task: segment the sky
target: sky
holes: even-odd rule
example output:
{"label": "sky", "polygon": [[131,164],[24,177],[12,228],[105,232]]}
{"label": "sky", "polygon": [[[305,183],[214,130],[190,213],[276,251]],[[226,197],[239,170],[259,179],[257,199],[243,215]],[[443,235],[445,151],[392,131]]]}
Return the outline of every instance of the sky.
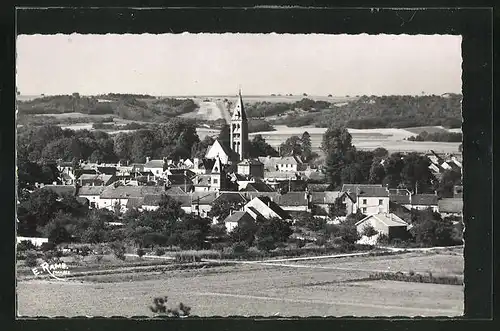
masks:
{"label": "sky", "polygon": [[461,37],[448,35],[366,35],[282,34],[183,34],[102,35],[18,35],[17,40],[17,87],[22,95],[49,95],[79,93],[83,96],[110,93],[130,93],[173,96],[178,95],[235,95],[240,87],[243,94],[252,95],[287,94],[332,95],[336,96],[353,95],[401,95],[461,93]]}

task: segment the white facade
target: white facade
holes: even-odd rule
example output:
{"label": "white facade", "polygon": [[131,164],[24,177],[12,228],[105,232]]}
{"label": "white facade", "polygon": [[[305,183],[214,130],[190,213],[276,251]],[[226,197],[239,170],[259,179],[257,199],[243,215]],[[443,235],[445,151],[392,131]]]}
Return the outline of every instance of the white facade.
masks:
{"label": "white facade", "polygon": [[359,208],[360,212],[366,215],[371,215],[383,213],[389,213],[389,197],[366,197],[360,196],[362,197],[357,197],[356,206],[353,206],[353,213],[356,213]]}
{"label": "white facade", "polygon": [[[224,164],[228,164],[229,162],[229,156],[225,151],[221,144],[217,139],[212,146],[208,148],[208,149],[205,156],[207,159],[215,159],[220,158],[221,163]],[[196,162],[195,165],[196,167]]]}
{"label": "white facade", "polygon": [[115,211],[115,206],[117,203],[120,207],[120,212],[125,212],[127,209],[128,198],[100,198],[99,208],[104,208],[111,211]]}
{"label": "white facade", "polygon": [[244,211],[246,211],[250,213],[251,214],[255,214],[251,211],[250,207],[254,207],[260,214],[266,218],[282,218],[268,206],[261,200],[260,199],[256,197],[249,202],[244,206]]}

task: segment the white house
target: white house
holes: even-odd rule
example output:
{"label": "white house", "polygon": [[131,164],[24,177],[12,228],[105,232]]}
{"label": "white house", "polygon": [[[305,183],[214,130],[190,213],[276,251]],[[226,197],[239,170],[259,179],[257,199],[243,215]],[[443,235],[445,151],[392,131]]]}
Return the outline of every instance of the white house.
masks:
{"label": "white house", "polygon": [[239,225],[244,222],[252,223],[254,220],[253,216],[249,213],[245,211],[234,211],[236,212],[231,212],[231,214],[227,216],[224,222],[226,229],[227,232],[231,232]]}
{"label": "white house", "polygon": [[144,172],[151,172],[156,178],[160,178],[163,177],[165,163],[164,160],[150,160],[148,156],[146,159],[146,163],[144,165]]}
{"label": "white house", "polygon": [[105,208],[111,211],[115,211],[115,208],[119,208],[120,212],[125,212],[127,209],[128,200],[131,198],[143,198],[147,195],[159,195],[165,192],[165,188],[162,186],[121,186],[112,184],[103,191],[100,196],[99,208]]}
{"label": "white house", "polygon": [[353,184],[344,184],[341,191],[347,195],[350,198],[345,200],[347,207],[347,213],[356,213],[358,210],[362,213],[366,215],[385,213],[389,213],[389,190],[381,185]]}
{"label": "white house", "polygon": [[287,212],[286,212],[277,204],[268,197],[260,196],[262,197],[256,197],[250,201],[245,205],[243,209],[248,212],[252,214],[256,214],[261,215],[269,220],[271,218],[290,219],[290,217]]}
{"label": "white house", "polygon": [[105,186],[84,186],[79,188],[78,193],[78,197],[88,199],[90,208],[94,208],[99,209],[101,204],[100,200],[100,196],[102,193],[106,188]]}
{"label": "white house", "polygon": [[364,229],[368,226],[372,227],[381,234],[388,235],[389,239],[398,238],[405,238],[408,227],[408,223],[403,220],[394,214],[390,213],[381,213],[379,214],[373,214],[366,217],[356,223],[355,225],[359,233],[363,233]]}
{"label": "white house", "polygon": [[300,165],[301,167],[302,163],[297,157],[293,156],[286,156],[279,158],[276,162],[277,170],[281,172],[296,172],[300,170]]}

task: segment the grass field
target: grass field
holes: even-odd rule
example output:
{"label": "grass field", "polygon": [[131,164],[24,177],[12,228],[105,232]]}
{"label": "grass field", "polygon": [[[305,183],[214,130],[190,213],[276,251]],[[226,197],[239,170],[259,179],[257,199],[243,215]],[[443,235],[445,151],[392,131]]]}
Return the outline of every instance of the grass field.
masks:
{"label": "grass field", "polygon": [[414,283],[378,280],[366,281],[367,277],[376,270],[387,270],[388,266],[405,270],[411,265],[416,271],[430,268],[433,273],[453,273],[462,269],[461,257],[453,254],[438,254],[408,253],[391,256],[342,258],[322,261],[300,261],[301,265],[311,266],[296,268],[291,261],[289,266],[281,266],[254,264],[243,264],[195,270],[181,270],[152,273],[94,276],[85,280],[51,281],[34,280],[18,282],[18,314],[24,316],[152,316],[147,307],[155,296],[167,295],[172,306],[182,302],[192,307],[192,314],[198,316],[382,316],[461,316],[463,309],[463,290],[462,286]]}

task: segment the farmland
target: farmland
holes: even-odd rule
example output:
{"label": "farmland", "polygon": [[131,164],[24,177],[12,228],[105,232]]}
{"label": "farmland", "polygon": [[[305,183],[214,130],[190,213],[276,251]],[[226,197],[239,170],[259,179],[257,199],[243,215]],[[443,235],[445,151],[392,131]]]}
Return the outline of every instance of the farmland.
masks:
{"label": "farmland", "polygon": [[408,267],[413,267],[417,271],[431,271],[436,274],[455,274],[463,270],[463,261],[459,252],[427,253],[412,252],[390,256],[368,257],[351,257],[312,261],[290,262],[285,266],[265,264],[241,264],[203,269],[179,270],[140,274],[96,276],[86,279],[62,281],[35,280],[18,282],[18,304],[19,314],[25,316],[113,316],[152,316],[147,307],[155,296],[168,295],[171,306],[181,302],[191,306],[195,316],[268,316],[272,315],[289,316],[456,316],[463,314],[463,286],[414,283],[380,280],[365,280],[373,271],[390,269],[396,271],[408,272]]}

